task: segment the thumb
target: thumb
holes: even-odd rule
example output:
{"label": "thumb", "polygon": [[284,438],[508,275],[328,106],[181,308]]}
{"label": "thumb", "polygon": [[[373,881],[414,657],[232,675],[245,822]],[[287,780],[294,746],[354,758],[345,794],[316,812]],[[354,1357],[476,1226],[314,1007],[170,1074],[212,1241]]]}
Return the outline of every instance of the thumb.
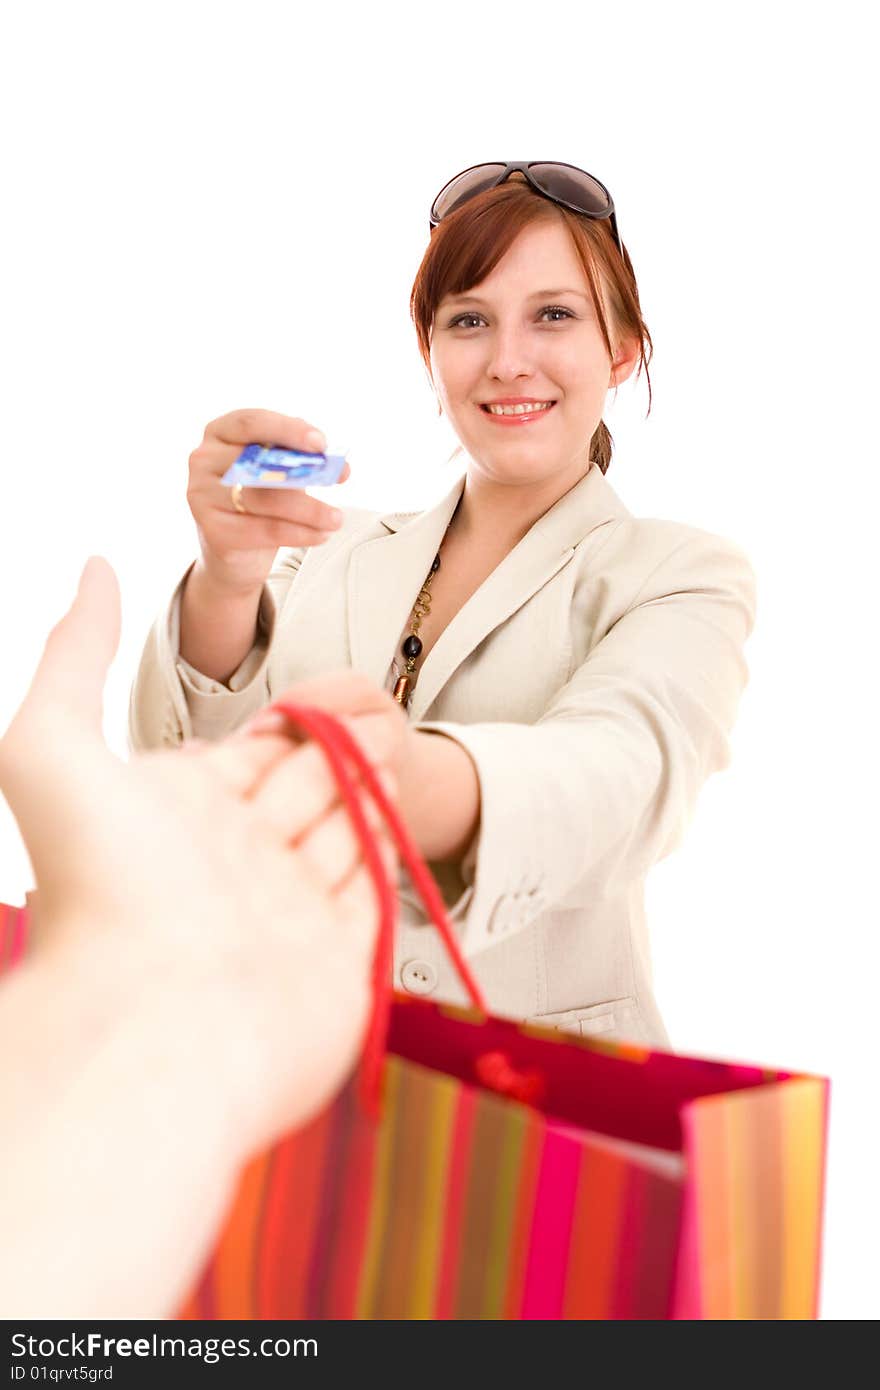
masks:
{"label": "thumb", "polygon": [[121,617],[118,581],[112,567],[102,557],[90,557],[82,572],[77,593],[71,608],[48,635],[43,654],[21,711],[22,715],[39,713],[43,710],[71,714],[86,728],[101,735],[103,696],[107,674],[119,644]]}
{"label": "thumb", "polygon": [[[65,840],[64,829],[72,815],[81,815],[84,791],[80,755],[104,749],[101,725],[104,682],[119,641],[120,623],[119,591],[115,574],[105,559],[91,558],[83,570],[76,598],[68,612],[50,633],[28,694],[0,743],[0,788],[16,817],[42,888],[43,860],[51,845],[53,854]],[[71,783],[80,800],[67,794]]]}

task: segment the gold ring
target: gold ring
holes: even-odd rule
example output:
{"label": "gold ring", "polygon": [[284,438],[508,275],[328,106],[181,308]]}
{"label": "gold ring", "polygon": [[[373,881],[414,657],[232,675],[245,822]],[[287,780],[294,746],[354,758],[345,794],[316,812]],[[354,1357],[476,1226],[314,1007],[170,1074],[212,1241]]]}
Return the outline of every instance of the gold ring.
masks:
{"label": "gold ring", "polygon": [[245,515],[249,514],[242,497],[243,487],[242,483],[235,483],[231,489],[231,499],[233,507],[239,514]]}

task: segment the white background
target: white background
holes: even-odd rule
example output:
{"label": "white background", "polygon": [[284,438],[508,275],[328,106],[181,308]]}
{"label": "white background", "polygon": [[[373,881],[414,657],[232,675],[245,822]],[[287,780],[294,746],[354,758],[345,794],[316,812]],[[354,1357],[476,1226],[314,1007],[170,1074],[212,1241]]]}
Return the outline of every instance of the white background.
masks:
{"label": "white background", "polygon": [[[877,1317],[877,928],[877,315],[876,126],[866,4],[464,4],[414,6],[270,3],[39,4],[9,6],[0,51],[3,140],[2,297],[2,725],[16,707],[48,627],[67,603],[88,552],[107,554],[122,579],[126,630],[106,703],[108,736],[123,751],[127,690],[147,627],[193,553],[194,535],[184,497],[186,460],[206,421],[240,404],[303,414],[350,447],[354,473],[339,499],[366,506],[422,506],[448,487],[451,440],[437,416],[408,321],[408,291],[426,241],[428,204],[440,185],[461,168],[484,159],[553,158],[585,166],[611,187],[656,346],[651,417],[644,382],[624,387],[606,415],[617,445],[609,480],[634,512],[680,520],[733,537],[750,555],[758,573],[760,610],[731,768],[708,784],[685,846],[654,872],[649,898],[660,1002],[679,1049],[819,1071],[834,1079],[823,1315],[834,1319]],[[0,899],[19,901],[30,877],[10,816],[0,814]]]}

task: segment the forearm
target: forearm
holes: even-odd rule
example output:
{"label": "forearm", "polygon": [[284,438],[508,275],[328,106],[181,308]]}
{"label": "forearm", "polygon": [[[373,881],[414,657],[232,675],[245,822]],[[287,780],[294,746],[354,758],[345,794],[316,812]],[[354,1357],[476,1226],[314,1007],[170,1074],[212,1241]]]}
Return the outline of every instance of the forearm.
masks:
{"label": "forearm", "polygon": [[413,755],[400,770],[400,806],[408,826],[425,858],[435,862],[455,861],[463,856],[478,829],[480,820],[480,786],[475,766],[469,754],[455,741],[440,734],[417,730],[413,734]]}
{"label": "forearm", "polygon": [[0,993],[0,1105],[5,1131],[0,1160],[0,1308],[6,1318],[159,1317],[170,1315],[194,1278],[229,1195],[239,1160],[234,1130],[210,1068],[214,1021],[200,1018],[197,996],[174,985],[166,989],[151,967],[123,961],[104,938],[79,949],[40,955],[11,978]]}
{"label": "forearm", "polygon": [[255,644],[262,587],[247,592],[225,591],[217,587],[200,560],[195,563],[185,583],[180,602],[180,656],[198,671],[210,678],[225,683],[241,664]]}

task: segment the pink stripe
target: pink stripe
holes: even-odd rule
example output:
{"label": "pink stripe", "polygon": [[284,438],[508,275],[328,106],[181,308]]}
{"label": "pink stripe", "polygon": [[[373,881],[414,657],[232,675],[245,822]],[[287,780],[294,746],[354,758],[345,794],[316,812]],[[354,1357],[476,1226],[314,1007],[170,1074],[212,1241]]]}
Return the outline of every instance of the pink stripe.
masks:
{"label": "pink stripe", "polygon": [[[698,1205],[694,1164],[692,1160],[687,1165],[683,1199],[678,1254],[676,1260],[672,1301],[669,1317],[674,1320],[701,1320],[703,1315],[700,1279],[700,1255]],[[686,1110],[683,1114],[683,1127],[686,1137],[686,1152],[693,1161],[692,1127]]]}
{"label": "pink stripe", "polygon": [[583,1147],[566,1133],[548,1128],[545,1136],[536,1193],[520,1319],[559,1320],[562,1316],[574,1212]]}
{"label": "pink stripe", "polygon": [[24,952],[26,938],[27,912],[23,907],[13,917],[12,937],[9,958],[9,965],[15,965]]}

